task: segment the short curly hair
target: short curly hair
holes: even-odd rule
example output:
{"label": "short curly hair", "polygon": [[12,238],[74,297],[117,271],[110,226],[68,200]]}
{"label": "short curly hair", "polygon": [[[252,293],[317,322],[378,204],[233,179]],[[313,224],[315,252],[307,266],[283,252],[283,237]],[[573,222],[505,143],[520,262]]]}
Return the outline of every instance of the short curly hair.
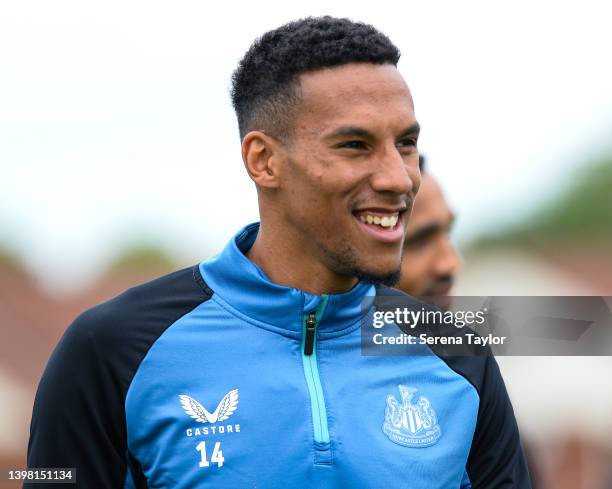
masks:
{"label": "short curly hair", "polygon": [[300,99],[298,76],[303,73],[323,68],[333,67],[355,62],[397,65],[400,55],[398,48],[382,33],[370,25],[343,18],[325,16],[307,18],[291,22],[266,33],[255,41],[241,60],[232,77],[231,97],[237,116],[241,140],[251,130],[261,130],[282,139],[290,135],[292,126],[291,112]]}

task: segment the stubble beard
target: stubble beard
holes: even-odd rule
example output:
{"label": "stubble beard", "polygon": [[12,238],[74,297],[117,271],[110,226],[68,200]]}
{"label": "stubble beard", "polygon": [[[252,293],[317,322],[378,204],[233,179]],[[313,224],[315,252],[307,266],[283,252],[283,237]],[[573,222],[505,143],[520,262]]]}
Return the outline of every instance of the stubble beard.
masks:
{"label": "stubble beard", "polygon": [[319,246],[325,256],[325,260],[329,268],[335,273],[342,276],[355,277],[360,280],[387,286],[393,286],[397,284],[400,278],[401,264],[400,260],[397,269],[389,273],[383,274],[365,270],[359,263],[354,249],[348,243],[344,243],[334,249],[323,246]]}

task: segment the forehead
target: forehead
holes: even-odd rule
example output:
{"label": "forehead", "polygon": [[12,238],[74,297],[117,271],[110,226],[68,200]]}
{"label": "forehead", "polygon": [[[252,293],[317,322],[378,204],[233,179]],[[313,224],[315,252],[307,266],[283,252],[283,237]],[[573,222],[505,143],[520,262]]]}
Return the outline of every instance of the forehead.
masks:
{"label": "forehead", "polygon": [[395,124],[403,126],[410,125],[416,121],[411,93],[399,71],[392,65],[377,65],[369,63],[354,63],[337,67],[323,69],[303,74],[299,76],[301,99],[297,113],[298,125],[306,126],[312,129],[322,129],[332,126],[360,123],[370,125],[378,123]]}

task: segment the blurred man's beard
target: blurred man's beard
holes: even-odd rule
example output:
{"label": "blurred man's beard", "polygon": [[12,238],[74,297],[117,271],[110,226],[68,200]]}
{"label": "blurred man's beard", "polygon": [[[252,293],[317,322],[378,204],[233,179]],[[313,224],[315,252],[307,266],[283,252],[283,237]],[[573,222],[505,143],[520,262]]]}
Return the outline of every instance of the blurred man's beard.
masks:
{"label": "blurred man's beard", "polygon": [[326,262],[330,269],[338,275],[354,277],[368,282],[390,286],[394,286],[399,281],[401,268],[401,260],[398,260],[398,264],[397,269],[389,273],[383,274],[365,270],[360,266],[357,260],[353,248],[348,244],[344,244],[338,249],[331,249],[326,247],[320,246],[326,258]]}
{"label": "blurred man's beard", "polygon": [[[439,277],[431,284],[427,287],[425,291],[420,297],[420,299],[436,306],[444,310],[449,310],[452,305],[452,288],[454,281],[454,277],[451,275],[445,275],[440,277]],[[442,288],[449,288],[448,292],[441,294],[438,292]]]}

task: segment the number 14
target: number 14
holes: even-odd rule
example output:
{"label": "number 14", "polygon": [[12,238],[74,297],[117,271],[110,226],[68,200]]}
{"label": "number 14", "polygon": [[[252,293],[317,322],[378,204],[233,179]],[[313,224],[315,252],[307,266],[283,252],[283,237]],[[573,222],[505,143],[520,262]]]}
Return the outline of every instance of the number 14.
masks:
{"label": "number 14", "polygon": [[200,452],[201,456],[201,460],[199,464],[200,467],[209,467],[211,462],[217,463],[218,467],[222,467],[224,462],[224,458],[220,446],[221,442],[216,442],[214,446],[212,456],[210,462],[207,459],[206,452],[206,445],[205,441],[201,441],[196,447],[196,450]]}

